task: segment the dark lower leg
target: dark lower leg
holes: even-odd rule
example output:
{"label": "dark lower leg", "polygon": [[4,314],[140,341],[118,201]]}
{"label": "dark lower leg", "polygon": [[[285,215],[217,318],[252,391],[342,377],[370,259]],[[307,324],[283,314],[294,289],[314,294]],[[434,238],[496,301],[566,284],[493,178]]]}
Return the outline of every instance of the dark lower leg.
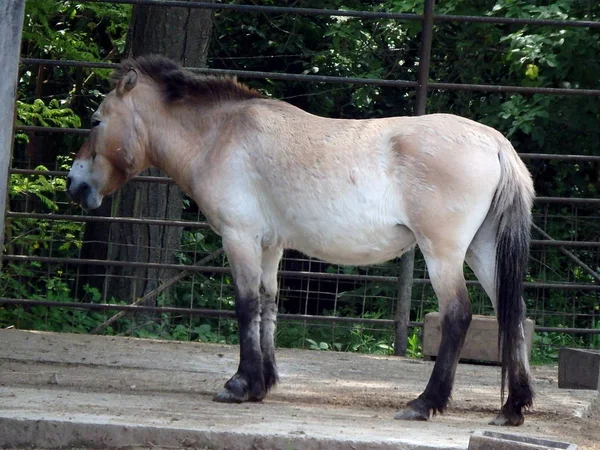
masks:
{"label": "dark lower leg", "polygon": [[236,315],[238,320],[240,341],[240,363],[236,373],[225,385],[225,390],[220,392],[214,399],[215,401],[228,402],[259,401],[263,399],[266,394],[261,347],[260,346],[260,305],[258,297],[238,297],[236,301]]}
{"label": "dark lower leg", "polygon": [[442,317],[442,338],[435,364],[427,386],[423,393],[416,399],[408,403],[406,408],[402,410],[396,415],[396,419],[419,420],[428,420],[432,413],[443,413],[446,408],[451,395],[457,365],[471,319],[471,309],[465,289],[465,297],[452,305],[451,310]]}
{"label": "dark lower leg", "polygon": [[278,377],[275,356],[275,344],[274,340],[276,327],[277,313],[277,295],[278,291],[277,274],[279,264],[284,250],[280,248],[268,248],[263,250],[262,259],[261,292],[261,317],[260,342],[263,358],[263,371],[266,391],[270,390],[278,381]]}
{"label": "dark lower leg", "polygon": [[523,409],[531,407],[533,403],[534,393],[532,388],[528,360],[528,355],[525,340],[523,326],[519,326],[519,331],[515,332],[516,338],[514,345],[514,350],[507,361],[502,362],[506,365],[506,372],[508,380],[509,394],[507,400],[500,413],[490,424],[501,425],[517,426],[521,425],[524,421]]}
{"label": "dark lower leg", "polygon": [[523,409],[531,407],[533,403],[533,399],[534,395],[528,377],[520,376],[513,380],[509,380],[509,395],[498,417],[491,422],[491,424],[497,425],[520,426],[524,421]]}
{"label": "dark lower leg", "polygon": [[261,317],[260,340],[263,362],[263,371],[266,391],[268,391],[278,382],[278,378],[275,355],[275,347],[274,338],[276,327],[277,308],[275,294],[267,293],[263,288],[261,291],[261,300],[262,304]]}

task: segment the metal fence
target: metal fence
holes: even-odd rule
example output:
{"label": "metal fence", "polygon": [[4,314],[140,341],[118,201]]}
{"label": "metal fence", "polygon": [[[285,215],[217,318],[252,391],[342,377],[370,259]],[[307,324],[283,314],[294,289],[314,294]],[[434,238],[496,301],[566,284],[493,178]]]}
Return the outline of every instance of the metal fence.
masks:
{"label": "metal fence", "polygon": [[[49,236],[44,254],[28,254],[5,245],[4,264],[12,264],[20,275],[17,281],[35,278],[48,281],[60,271],[73,292],[81,292],[80,278],[97,277],[106,287],[114,267],[150,268],[162,271],[161,284],[151,294],[155,297],[176,285],[186,285],[187,295],[176,305],[163,306],[160,301],[150,305],[138,298],[122,298],[123,303],[117,304],[101,289],[78,300],[65,301],[58,298],[0,298],[0,305],[28,310],[37,307],[56,307],[102,313],[107,322],[93,332],[99,332],[129,313],[140,313],[138,320],[134,314],[127,332],[132,334],[161,317],[191,317],[214,318],[213,330],[218,336],[234,315],[232,305],[233,291],[226,260],[200,212],[189,212],[183,220],[166,220],[143,217],[124,217],[84,215],[55,195],[52,200],[60,206],[60,212],[50,214],[33,212],[26,202],[21,211],[6,210],[6,221],[20,220],[43,224]],[[423,314],[435,308],[435,301],[422,259],[417,255],[411,297],[402,299],[397,263],[373,267],[351,268],[329,265],[293,252],[287,252],[280,271],[280,319],[301,322],[301,343],[313,334],[310,327],[324,327],[331,343],[336,341],[336,333],[360,323],[358,331],[371,330],[383,336],[382,341],[392,344],[397,336],[407,335],[399,311],[408,304],[414,318],[409,327],[420,327]],[[600,206],[599,198],[537,197],[532,258],[543,266],[546,259],[558,257],[565,261],[562,281],[528,280],[525,285],[527,295],[534,303],[528,314],[539,322],[552,315],[561,315],[563,327],[538,326],[536,331],[581,334],[600,334],[600,311],[592,311],[584,315],[577,309],[580,296],[599,296],[600,276],[596,271],[600,264],[600,241],[577,241],[577,226],[583,222],[600,221],[600,214],[589,214],[589,209]],[[423,14],[392,13],[157,0],[111,0],[116,3],[241,11],[250,13],[343,16],[358,18],[391,19],[422,22],[418,81],[392,80],[202,68],[189,68],[203,74],[228,74],[246,78],[392,87],[416,91],[415,114],[425,114],[428,91],[466,91],[600,97],[600,90],[446,83],[429,81],[430,51],[436,22],[450,22],[600,28],[600,22],[505,18],[501,17],[445,16],[434,14],[433,0],[426,0]],[[212,242],[212,247],[198,244],[176,249],[144,249],[161,250],[165,255],[177,250],[179,262],[141,262],[143,258],[128,261],[86,258],[80,253],[70,258],[60,254],[60,248],[85,239],[83,225],[92,224],[131,224],[141,226],[161,225],[181,228],[204,243]],[[31,67],[41,65],[86,68],[113,68],[114,64],[22,58],[21,65]],[[552,160],[585,164],[600,164],[600,156],[541,154],[521,154],[524,160]],[[48,171],[40,171],[28,166],[28,161],[13,161],[10,174],[28,176],[65,177],[66,173],[57,166]],[[544,231],[550,222],[567,219],[572,230],[573,240],[554,240]],[[491,314],[491,307],[473,277],[468,281],[476,313]],[[31,126],[15,126],[16,131],[31,133],[62,133],[84,135],[90,130]],[[557,293],[564,299],[566,307],[560,311],[547,310],[546,298]],[[137,176],[132,183],[173,183],[167,177]],[[80,235],[65,237],[63,224],[81,224]],[[575,281],[572,267],[590,276],[591,283]],[[218,301],[201,308],[206,290]],[[374,317],[368,313],[373,310],[385,312],[386,319]],[[111,245],[110,231],[106,241],[97,245]],[[587,264],[577,253],[585,251]],[[90,267],[101,268],[94,275]],[[350,309],[356,316],[347,317]],[[85,320],[85,315],[72,319]],[[134,251],[137,244],[129,243]]]}

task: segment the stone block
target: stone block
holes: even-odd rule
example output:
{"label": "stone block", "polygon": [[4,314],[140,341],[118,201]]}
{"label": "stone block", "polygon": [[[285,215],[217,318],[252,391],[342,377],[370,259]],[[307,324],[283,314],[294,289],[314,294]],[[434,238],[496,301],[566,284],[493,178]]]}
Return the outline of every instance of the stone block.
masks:
{"label": "stone block", "polygon": [[554,441],[521,435],[516,434],[477,430],[471,436],[469,443],[468,450],[555,450],[559,449],[566,450],[577,450],[578,445],[558,441]]}
{"label": "stone block", "polygon": [[[474,315],[466,337],[465,343],[461,352],[461,360],[479,361],[497,363],[502,362],[498,351],[498,324],[495,316]],[[427,313],[424,319],[423,346],[423,355],[427,358],[432,358],[437,356],[441,339],[441,324],[440,317],[438,312]],[[531,357],[531,352],[533,344],[533,335],[535,327],[535,322],[527,318],[525,328],[525,334],[529,357]]]}
{"label": "stone block", "polygon": [[559,350],[559,388],[572,389],[581,389],[600,390],[600,350],[581,349],[569,348],[563,348]]}

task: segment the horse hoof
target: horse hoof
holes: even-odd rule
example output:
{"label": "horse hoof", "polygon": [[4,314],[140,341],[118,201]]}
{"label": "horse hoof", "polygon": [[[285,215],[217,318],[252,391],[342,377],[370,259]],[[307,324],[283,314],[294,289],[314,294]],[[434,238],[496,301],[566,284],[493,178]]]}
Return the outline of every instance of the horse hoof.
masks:
{"label": "horse hoof", "polygon": [[429,415],[422,412],[416,411],[409,407],[407,407],[397,412],[393,419],[400,420],[423,421],[429,420]]}
{"label": "horse hoof", "polygon": [[223,403],[241,403],[247,400],[247,395],[241,396],[227,389],[223,389],[222,391],[218,393],[213,397],[213,401]]}
{"label": "horse hoof", "polygon": [[523,424],[524,420],[524,416],[521,414],[512,414],[508,415],[504,412],[501,412],[496,418],[489,422],[489,425],[502,426],[519,426]]}
{"label": "horse hoof", "polygon": [[430,411],[427,405],[423,399],[419,397],[407,403],[407,406],[399,411],[393,418],[397,420],[425,421],[429,420],[430,416]]}

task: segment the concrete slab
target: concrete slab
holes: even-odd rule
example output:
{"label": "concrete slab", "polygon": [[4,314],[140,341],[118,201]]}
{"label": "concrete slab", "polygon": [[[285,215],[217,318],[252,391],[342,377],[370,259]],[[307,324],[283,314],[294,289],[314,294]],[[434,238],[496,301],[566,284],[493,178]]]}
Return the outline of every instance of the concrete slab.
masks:
{"label": "concrete slab", "polygon": [[[400,358],[329,352],[278,350],[281,384],[263,403],[225,405],[212,402],[211,397],[237,368],[237,347],[79,335],[0,330],[0,447],[25,447],[48,448],[67,447],[112,448],[133,447],[237,449],[466,449],[473,430],[483,428],[499,431],[486,425],[500,407],[498,367],[461,364],[458,369],[453,403],[447,413],[424,423],[410,423],[392,420],[395,410],[420,393],[426,384],[434,363]],[[514,432],[521,435],[575,442],[582,450],[600,450],[600,431],[597,425],[599,392],[579,390],[558,390],[557,366],[533,368],[537,392],[536,407],[527,415],[525,424]]]}
{"label": "concrete slab", "polygon": [[554,441],[545,439],[526,437],[517,435],[510,433],[503,433],[477,430],[470,438],[468,450],[564,450],[578,450],[577,445],[564,442]]}
{"label": "concrete slab", "polygon": [[[495,316],[473,315],[472,321],[470,325],[460,357],[462,361],[476,361],[496,363],[500,363],[501,359],[498,350],[498,323]],[[437,357],[442,336],[441,324],[439,312],[432,312],[425,315],[424,319],[423,342],[423,355],[430,358]],[[533,338],[535,327],[535,322],[530,319],[526,319],[525,324],[525,339],[529,356],[530,358],[533,346]]]}
{"label": "concrete slab", "polygon": [[600,390],[600,350],[581,349],[573,348],[562,348],[559,352],[559,388],[578,389],[589,389]]}

